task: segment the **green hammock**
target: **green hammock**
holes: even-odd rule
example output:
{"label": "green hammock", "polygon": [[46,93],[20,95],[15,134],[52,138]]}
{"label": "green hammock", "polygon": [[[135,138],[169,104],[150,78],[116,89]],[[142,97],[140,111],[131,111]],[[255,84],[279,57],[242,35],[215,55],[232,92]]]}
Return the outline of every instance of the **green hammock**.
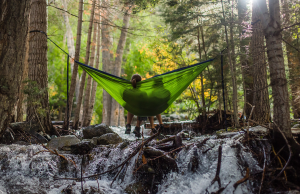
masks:
{"label": "green hammock", "polygon": [[132,114],[140,116],[154,116],[161,113],[167,109],[175,100],[196,78],[210,63],[213,59],[178,69],[138,82],[134,89],[130,81],[105,72],[86,65],[77,61],[76,62],[99,84],[123,107]]}

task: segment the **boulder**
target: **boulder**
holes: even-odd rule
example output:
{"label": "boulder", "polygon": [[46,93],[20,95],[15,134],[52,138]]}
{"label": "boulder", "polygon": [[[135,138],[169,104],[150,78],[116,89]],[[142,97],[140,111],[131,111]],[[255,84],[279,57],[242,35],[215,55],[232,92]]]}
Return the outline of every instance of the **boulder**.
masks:
{"label": "boulder", "polygon": [[109,128],[110,127],[104,124],[99,124],[97,125],[93,125],[83,128],[82,127],[83,134],[83,138],[86,139],[92,139],[94,137],[98,137],[108,133],[113,133],[113,130]]}
{"label": "boulder", "polygon": [[291,128],[300,128],[300,124],[296,124]]}
{"label": "boulder", "polygon": [[82,155],[87,154],[96,146],[92,143],[90,142],[92,141],[83,141],[74,145],[71,145],[71,153],[73,154],[77,154]]}
{"label": "boulder", "polygon": [[105,134],[101,136],[98,138],[97,139],[97,145],[102,145],[117,144],[122,142],[122,139],[118,134],[114,133],[109,133]]}
{"label": "boulder", "polygon": [[69,146],[74,145],[80,142],[80,140],[74,135],[66,135],[68,136],[63,136],[53,139],[52,140],[48,142],[47,147],[54,149],[60,149],[64,147],[71,147]]}

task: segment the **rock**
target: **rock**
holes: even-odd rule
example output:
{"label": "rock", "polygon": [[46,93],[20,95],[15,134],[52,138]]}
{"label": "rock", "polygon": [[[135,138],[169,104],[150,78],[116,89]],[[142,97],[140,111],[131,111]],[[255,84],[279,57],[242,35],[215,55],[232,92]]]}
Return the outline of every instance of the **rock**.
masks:
{"label": "rock", "polygon": [[92,139],[94,137],[98,137],[108,133],[113,133],[113,130],[109,128],[110,127],[104,124],[100,124],[98,125],[93,125],[83,128],[82,127],[83,134],[83,138],[86,139]]}
{"label": "rock", "polygon": [[3,135],[0,139],[0,144],[10,144],[14,142],[15,140],[14,135],[7,129],[6,129]]}
{"label": "rock", "polygon": [[16,141],[18,142],[14,142],[13,144],[24,145],[30,145],[30,143],[23,141]]}
{"label": "rock", "polygon": [[58,137],[56,135],[52,135],[51,138],[52,139],[54,139]]}
{"label": "rock", "polygon": [[60,149],[64,147],[71,147],[69,146],[74,145],[80,142],[80,140],[74,135],[66,135],[68,136],[63,136],[53,139],[49,142],[48,141],[47,147],[55,149]]}
{"label": "rock", "polygon": [[97,139],[97,145],[102,145],[117,144],[122,142],[122,139],[118,134],[114,133],[108,133],[106,134],[105,134],[101,136]]}
{"label": "rock", "polygon": [[130,143],[131,142],[125,141],[118,146],[121,150],[127,147]]}
{"label": "rock", "polygon": [[77,154],[81,155],[88,154],[95,146],[94,144],[89,141],[83,141],[74,145],[71,145],[71,153],[73,154]]}
{"label": "rock", "polygon": [[129,185],[125,188],[124,192],[130,194],[137,194],[135,193],[142,194],[148,194],[148,188],[145,188],[145,187],[142,183],[138,182],[137,183],[133,183]]}
{"label": "rock", "polygon": [[300,124],[296,124],[291,128],[300,128]]}
{"label": "rock", "polygon": [[176,114],[171,114],[170,117],[171,120],[179,120],[181,118]]}

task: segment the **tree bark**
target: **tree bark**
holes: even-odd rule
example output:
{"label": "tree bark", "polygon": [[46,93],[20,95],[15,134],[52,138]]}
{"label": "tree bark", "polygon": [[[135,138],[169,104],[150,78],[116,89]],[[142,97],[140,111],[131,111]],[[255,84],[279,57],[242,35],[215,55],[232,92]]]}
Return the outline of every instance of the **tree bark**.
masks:
{"label": "tree bark", "polygon": [[18,97],[18,91],[22,80],[22,76],[24,68],[26,48],[28,50],[29,24],[29,17],[31,2],[30,0],[4,0],[0,2],[0,70],[1,68],[0,75],[0,136],[1,138],[10,122],[11,118],[11,114]]}
{"label": "tree bark", "polygon": [[273,120],[282,131],[289,140],[293,139],[291,131],[289,109],[289,101],[287,83],[285,72],[283,55],[282,44],[281,24],[280,19],[280,8],[278,0],[269,0],[269,15],[267,7],[265,0],[260,7],[260,12],[263,19],[262,21],[264,29],[264,33],[266,41],[267,53],[269,63],[270,71],[270,75],[272,90],[272,94],[274,101],[273,112],[274,110]]}
{"label": "tree bark", "polygon": [[[123,58],[124,48],[126,41],[127,32],[128,30],[131,13],[131,9],[129,7],[125,7],[126,11],[124,14],[123,21],[123,28],[122,28],[120,37],[116,53],[115,64],[113,72],[114,75],[119,76],[120,76],[121,72],[122,58]],[[118,123],[119,115],[119,103],[114,99],[112,99],[111,112],[110,125],[113,126],[118,126],[119,122]]]}
{"label": "tree bark", "polygon": [[24,111],[26,111],[26,107],[24,106],[24,102],[26,98],[24,91],[24,89],[26,85],[26,81],[28,77],[28,66],[29,48],[29,38],[27,42],[26,40],[26,43],[25,48],[26,46],[25,52],[24,65],[24,69],[22,77],[22,80],[19,92],[19,97],[17,105],[17,115],[16,122],[23,122],[23,119]]}
{"label": "tree bark", "polygon": [[[29,43],[29,66],[28,79],[30,80],[29,85],[29,89],[27,101],[27,121],[32,122],[40,123],[45,133],[53,134],[53,127],[50,121],[50,117],[48,95],[47,86],[48,88],[47,55],[47,37],[43,34],[39,32],[34,32],[30,38]],[[37,30],[47,32],[47,17],[46,0],[31,0],[30,26],[30,30]]]}
{"label": "tree bark", "polygon": [[[82,126],[84,127],[89,125],[90,121],[88,117],[88,113],[90,108],[90,100],[92,84],[92,77],[90,76],[88,76],[85,92],[84,102],[83,111],[83,119]],[[91,52],[90,61],[90,66],[92,67],[94,66],[95,54],[95,50],[97,42],[97,33],[99,29],[97,28],[98,26],[99,21],[96,15],[100,13],[97,11],[95,11],[94,20],[95,20],[94,25],[93,39]]]}
{"label": "tree bark", "polygon": [[253,74],[253,105],[256,107],[253,111],[253,116],[254,120],[260,123],[270,123],[270,107],[268,89],[267,76],[267,72],[265,59],[264,38],[263,29],[259,12],[259,8],[261,1],[257,2],[253,2],[252,7],[252,30],[251,49],[251,53],[253,65],[252,69],[253,71],[252,76]]}
{"label": "tree bark", "polygon": [[[77,83],[78,69],[78,64],[74,63],[74,67],[73,68],[71,82],[70,89],[68,94],[69,98],[68,105],[69,103],[69,113],[66,111],[68,111],[66,107],[66,110],[65,115],[63,128],[66,130],[68,130],[69,122],[67,115],[71,116],[73,98],[74,96]],[[83,0],[79,0],[78,17],[77,31],[76,46],[75,55],[74,59],[77,61],[79,61],[80,50],[81,44],[81,40],[82,22],[83,2]]]}
{"label": "tree bark", "polygon": [[[296,119],[300,117],[300,68],[299,66],[300,62],[299,57],[299,53],[296,53],[294,47],[293,49],[291,45],[295,46],[297,49],[297,45],[295,45],[293,38],[293,33],[292,28],[288,28],[283,34],[284,38],[284,40],[288,42],[286,45],[287,54],[289,71],[289,80],[291,92],[292,100],[291,98],[291,103],[293,111],[294,117]],[[285,0],[283,0],[283,7],[284,15],[283,19],[285,26],[289,26],[292,25],[291,21],[289,3]]]}
{"label": "tree bark", "polygon": [[243,27],[243,22],[248,20],[247,11],[248,13],[247,4],[248,0],[239,0],[238,3],[238,14],[239,20],[240,30],[239,30],[241,38],[240,43],[240,49],[241,57],[240,57],[242,73],[244,89],[244,112],[245,116],[250,116],[250,113],[252,108],[249,104],[253,105],[253,83],[252,66],[250,65],[250,61],[247,59],[248,53],[246,48],[249,43],[248,38],[243,37],[244,30]]}
{"label": "tree bark", "polygon": [[[86,73],[84,70],[82,74],[82,79],[80,83],[79,97],[78,98],[75,114],[75,116],[73,128],[75,128],[75,130],[77,130],[79,126],[79,120],[81,105],[83,96],[83,92],[85,84],[86,77]],[[88,34],[86,50],[85,63],[87,66],[89,63],[90,53],[91,37],[93,25],[94,15],[95,5],[95,1],[97,0],[93,0],[92,8],[90,17]]]}
{"label": "tree bark", "polygon": [[[111,63],[110,58],[110,48],[111,46],[109,30],[110,32],[109,23],[109,8],[108,10],[109,4],[109,0],[103,0],[102,3],[105,8],[102,11],[102,26],[101,30],[102,36],[102,67],[103,71],[108,72],[109,72],[110,65]],[[111,97],[103,88],[103,102],[102,119],[102,123],[107,124],[105,125],[110,125],[111,105]]]}
{"label": "tree bark", "polygon": [[[226,24],[224,24],[225,28],[226,40],[226,42],[228,46],[227,50],[228,52],[229,66],[230,64],[230,70],[232,81],[233,93],[233,97],[232,101],[234,114],[234,122],[236,127],[239,127],[238,115],[237,98],[237,89],[236,80],[235,69],[232,58],[231,53],[232,47],[230,47],[230,44],[228,38],[227,28]],[[225,22],[225,18],[224,7],[223,9],[223,18]],[[222,8],[223,6],[223,1],[222,3]]]}
{"label": "tree bark", "polygon": [[[89,126],[92,119],[92,115],[94,107],[96,94],[97,87],[97,83],[94,79],[91,93],[91,98],[88,109],[88,113],[86,118],[88,123]],[[101,42],[100,37],[101,39],[100,24],[100,10],[98,13],[97,20],[99,23],[97,24],[98,28],[97,46],[96,61],[96,67],[94,68],[98,69],[99,68],[100,58],[100,49]],[[99,3],[100,5],[100,1],[98,1]]]}

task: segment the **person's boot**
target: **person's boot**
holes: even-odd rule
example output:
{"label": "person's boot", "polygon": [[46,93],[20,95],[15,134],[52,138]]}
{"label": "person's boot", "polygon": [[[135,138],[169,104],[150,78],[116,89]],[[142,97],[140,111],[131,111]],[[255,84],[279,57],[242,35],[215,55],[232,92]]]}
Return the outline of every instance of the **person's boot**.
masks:
{"label": "person's boot", "polygon": [[138,138],[141,137],[140,129],[141,128],[136,126],[134,131],[132,132],[136,135],[134,136]]}
{"label": "person's boot", "polygon": [[127,123],[126,128],[125,134],[130,134],[131,130],[131,126],[132,125],[128,124]]}
{"label": "person's boot", "polygon": [[156,134],[160,128],[160,131],[162,131],[164,127],[164,125],[163,124],[159,124],[155,126],[156,127],[151,129],[151,130],[153,134]]}

